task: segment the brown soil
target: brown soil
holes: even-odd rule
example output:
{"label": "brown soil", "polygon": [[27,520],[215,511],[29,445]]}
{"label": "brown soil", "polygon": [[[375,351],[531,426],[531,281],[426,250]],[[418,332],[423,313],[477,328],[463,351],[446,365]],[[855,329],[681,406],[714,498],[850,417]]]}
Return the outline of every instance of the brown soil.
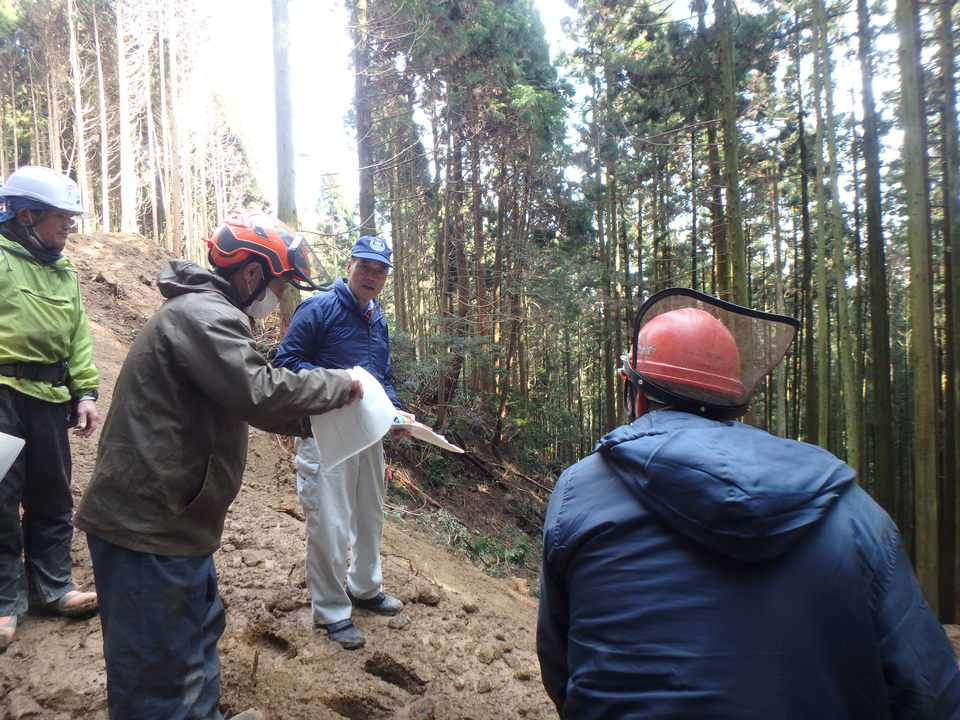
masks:
{"label": "brown soil", "polygon": [[[459,555],[400,523],[386,523],[383,545],[385,588],[406,603],[402,616],[391,620],[359,610],[354,619],[368,638],[365,648],[347,652],[313,629],[304,578],[304,529],[290,453],[277,437],[251,429],[246,481],[228,516],[221,550],[216,555],[220,586],[227,610],[228,626],[220,645],[223,685],[221,710],[226,717],[255,706],[274,720],[374,719],[379,718],[455,719],[550,718],[556,715],[540,684],[534,644],[536,601],[529,594],[527,578],[491,578]],[[21,618],[15,642],[0,660],[0,720],[30,718],[57,720],[106,718],[105,676],[99,619],[76,620],[28,615]],[[67,252],[79,269],[95,346],[95,360],[102,375],[100,413],[107,414],[113,385],[131,339],[161,301],[153,281],[168,256],[141,237],[114,234],[72,236]],[[94,464],[98,435],[85,440],[74,438],[74,496],[79,500]],[[82,532],[74,539],[75,578],[80,587],[92,588],[90,561]],[[410,471],[398,468],[407,483]]]}

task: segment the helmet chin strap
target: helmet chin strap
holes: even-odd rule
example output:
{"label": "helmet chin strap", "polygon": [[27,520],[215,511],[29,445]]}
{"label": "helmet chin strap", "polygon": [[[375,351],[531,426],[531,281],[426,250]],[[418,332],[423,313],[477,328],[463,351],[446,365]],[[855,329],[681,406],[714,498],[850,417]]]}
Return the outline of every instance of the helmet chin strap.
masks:
{"label": "helmet chin strap", "polygon": [[241,303],[241,308],[246,308],[260,296],[260,295],[267,287],[272,280],[272,276],[268,277],[264,274],[262,266],[258,264],[259,269],[260,267],[261,281],[254,291],[249,296],[246,300]]}
{"label": "helmet chin strap", "polygon": [[17,218],[17,224],[23,228],[23,237],[21,242],[27,250],[32,255],[43,264],[50,264],[57,261],[62,255],[60,249],[52,247],[46,244],[34,229],[38,221],[34,220],[34,211],[30,210],[31,222],[28,224]]}
{"label": "helmet chin strap", "polygon": [[634,420],[648,413],[648,404],[646,394],[638,390],[633,394],[635,395],[633,413],[635,416]]}

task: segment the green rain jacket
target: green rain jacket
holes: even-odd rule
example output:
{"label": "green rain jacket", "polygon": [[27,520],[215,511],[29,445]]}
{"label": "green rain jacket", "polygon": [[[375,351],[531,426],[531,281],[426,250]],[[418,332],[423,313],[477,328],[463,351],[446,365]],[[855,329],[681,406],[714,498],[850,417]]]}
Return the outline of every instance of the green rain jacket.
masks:
{"label": "green rain jacket", "polygon": [[0,225],[0,275],[0,365],[19,363],[52,364],[64,360],[68,361],[70,377],[66,386],[55,386],[49,382],[35,381],[0,375],[0,384],[32,397],[51,403],[63,403],[97,389],[100,376],[92,361],[92,341],[85,311],[80,294],[76,267],[66,256],[49,265],[42,264],[21,245],[7,237],[4,226]]}

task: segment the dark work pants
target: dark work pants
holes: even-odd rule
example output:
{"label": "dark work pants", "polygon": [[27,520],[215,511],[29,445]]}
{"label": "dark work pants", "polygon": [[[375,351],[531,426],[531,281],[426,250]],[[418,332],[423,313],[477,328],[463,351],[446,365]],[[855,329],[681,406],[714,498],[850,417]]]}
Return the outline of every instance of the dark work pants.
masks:
{"label": "dark work pants", "polygon": [[112,720],[223,720],[218,708],[220,689],[220,663],[216,644],[225,629],[225,615],[217,585],[215,566],[212,555],[197,557],[161,556],[129,550],[87,533],[98,595],[107,673],[108,711]]}
{"label": "dark work pants", "polygon": [[71,581],[72,497],[70,492],[71,472],[71,455],[67,426],[69,403],[50,403],[30,397],[5,386],[0,386],[0,431],[24,439],[25,446],[0,483],[0,616],[24,614],[28,606],[28,596],[43,603],[55,601],[74,588]]}

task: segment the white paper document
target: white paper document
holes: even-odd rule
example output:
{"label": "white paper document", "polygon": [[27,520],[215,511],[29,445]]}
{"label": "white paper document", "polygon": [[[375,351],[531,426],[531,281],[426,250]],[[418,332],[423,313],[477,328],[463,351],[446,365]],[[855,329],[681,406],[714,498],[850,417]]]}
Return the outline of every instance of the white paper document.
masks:
{"label": "white paper document", "polygon": [[[24,439],[4,433],[0,432],[0,481],[1,481],[19,454],[25,443]],[[394,414],[391,411],[391,420]]]}
{"label": "white paper document", "polygon": [[312,431],[325,467],[330,468],[376,443],[387,433],[395,416],[396,411],[380,383],[363,368],[355,367],[349,372],[360,380],[363,388],[363,398],[349,405],[318,415],[311,416]]}
{"label": "white paper document", "polygon": [[435,432],[429,427],[421,423],[414,421],[409,421],[397,415],[390,429],[401,429],[409,431],[411,436],[450,451],[458,453],[466,452],[463,449],[447,441],[445,437]]}

